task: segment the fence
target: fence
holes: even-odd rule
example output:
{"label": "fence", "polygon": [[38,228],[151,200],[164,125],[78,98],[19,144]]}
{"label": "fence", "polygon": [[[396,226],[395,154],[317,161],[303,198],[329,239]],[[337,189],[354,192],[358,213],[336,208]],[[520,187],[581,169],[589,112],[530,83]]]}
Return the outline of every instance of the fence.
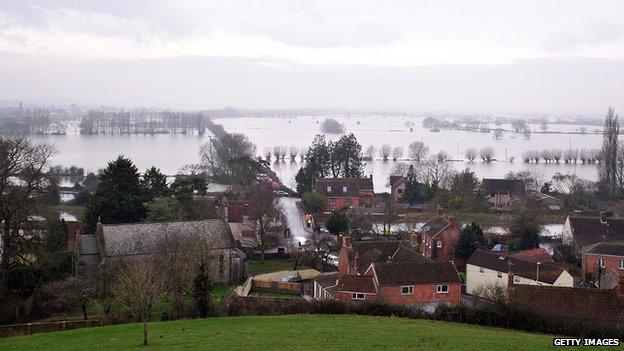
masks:
{"label": "fence", "polygon": [[93,319],[89,320],[62,321],[56,322],[46,322],[30,323],[6,325],[0,325],[0,337],[7,337],[33,334],[38,333],[67,330],[90,327],[99,326],[100,324],[99,320]]}
{"label": "fence", "polygon": [[295,294],[299,294],[302,288],[300,283],[296,283],[275,281],[270,281],[258,280],[252,279],[252,288],[259,290],[272,291],[290,293]]}

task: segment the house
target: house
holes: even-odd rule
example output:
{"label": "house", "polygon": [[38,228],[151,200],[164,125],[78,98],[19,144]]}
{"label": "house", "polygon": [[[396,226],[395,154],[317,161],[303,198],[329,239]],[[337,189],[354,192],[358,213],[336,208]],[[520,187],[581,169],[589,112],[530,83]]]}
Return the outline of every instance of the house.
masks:
{"label": "house", "polygon": [[496,288],[507,289],[509,278],[513,274],[513,283],[518,284],[573,287],[574,283],[574,279],[564,268],[557,264],[552,262],[533,262],[524,260],[499,253],[477,249],[473,254],[466,262],[466,293],[473,295],[483,295],[487,293],[489,289]]}
{"label": "house", "polygon": [[590,217],[578,217],[568,216],[562,230],[564,244],[571,245],[579,252],[586,246],[602,242],[613,242],[624,241],[624,219],[617,219],[607,218],[604,212],[600,212],[600,217],[588,218]]}
{"label": "house", "polygon": [[624,242],[601,242],[584,247],[582,251],[582,268],[583,276],[587,277],[588,276],[599,278],[599,274],[616,276],[620,278],[624,278]]}
{"label": "house", "polygon": [[194,250],[200,251],[211,272],[211,280],[215,283],[228,283],[241,280],[246,277],[246,256],[235,240],[227,223],[220,219],[208,220],[149,223],[115,224],[97,224],[95,235],[82,235],[79,239],[78,259],[80,268],[88,275],[87,267],[97,261],[104,262],[108,260],[129,259],[140,259],[153,255],[167,255]]}
{"label": "house", "polygon": [[312,292],[313,290],[313,298],[317,300],[337,299],[337,289],[339,276],[339,272],[330,272],[326,273],[320,274],[313,279]]}
{"label": "house", "polygon": [[339,256],[339,275],[336,287],[330,286],[325,288],[337,299],[343,301],[378,301],[392,304],[411,305],[416,305],[432,310],[438,303],[455,304],[460,303],[461,283],[457,270],[452,262],[435,262],[424,257],[414,250],[409,242],[399,241],[372,241],[352,242],[350,237],[343,235],[341,250]]}
{"label": "house", "polygon": [[[437,215],[426,223],[415,233],[411,235],[412,246],[419,248],[420,253],[425,257],[439,262],[448,261],[454,261],[454,248],[459,238],[461,230],[456,224],[454,217],[450,216],[446,218],[442,215],[440,209]],[[462,262],[456,262],[458,265]]]}
{"label": "house", "polygon": [[391,190],[390,194],[392,199],[395,203],[401,201],[405,190],[406,184],[405,177],[401,176],[390,176],[389,178],[389,182]]}
{"label": "house", "polygon": [[321,178],[316,180],[314,191],[323,195],[327,198],[326,202],[325,211],[329,212],[336,209],[346,208],[372,207],[374,199],[374,191],[372,175],[368,178]]}
{"label": "house", "polygon": [[506,256],[511,257],[518,259],[535,263],[541,263],[554,262],[551,256],[546,249],[542,248],[535,248],[533,249],[528,249],[515,252],[507,251],[501,252],[501,254]]}
{"label": "house", "polygon": [[483,178],[482,185],[488,195],[488,201],[492,210],[510,210],[514,202],[524,199],[526,192],[525,182],[521,180],[499,179],[495,179]]}
{"label": "house", "polygon": [[610,290],[564,287],[525,285],[518,285],[511,283],[508,293],[508,299],[511,304],[547,318],[587,323],[607,323],[611,326],[624,320],[624,280],[620,280],[619,288]]}

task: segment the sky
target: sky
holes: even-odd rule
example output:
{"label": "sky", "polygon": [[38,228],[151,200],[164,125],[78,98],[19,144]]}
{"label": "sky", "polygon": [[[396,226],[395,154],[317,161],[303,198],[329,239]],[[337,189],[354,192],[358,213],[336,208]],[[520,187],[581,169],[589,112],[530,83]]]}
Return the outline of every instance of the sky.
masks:
{"label": "sky", "polygon": [[443,112],[602,114],[608,105],[624,106],[624,1],[583,0],[497,1],[432,0],[388,1],[306,1],[104,0],[1,0],[0,5],[0,100],[182,108],[217,108],[228,106],[251,108],[300,107],[403,110],[414,112],[436,111]]}

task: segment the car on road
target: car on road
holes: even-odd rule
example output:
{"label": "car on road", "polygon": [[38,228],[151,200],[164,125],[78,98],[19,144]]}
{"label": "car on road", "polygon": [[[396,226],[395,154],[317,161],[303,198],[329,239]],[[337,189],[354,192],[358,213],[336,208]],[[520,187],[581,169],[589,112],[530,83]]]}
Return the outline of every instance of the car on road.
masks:
{"label": "car on road", "polygon": [[290,195],[288,193],[284,191],[278,190],[279,191],[275,191],[274,194],[278,196],[286,196]]}

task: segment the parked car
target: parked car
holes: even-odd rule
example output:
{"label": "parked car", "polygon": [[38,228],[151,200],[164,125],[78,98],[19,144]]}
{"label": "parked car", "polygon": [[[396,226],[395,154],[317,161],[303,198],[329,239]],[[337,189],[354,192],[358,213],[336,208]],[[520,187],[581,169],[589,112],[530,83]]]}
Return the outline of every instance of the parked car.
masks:
{"label": "parked car", "polygon": [[297,275],[288,275],[281,278],[282,283],[283,282],[296,282],[300,280],[300,277]]}

